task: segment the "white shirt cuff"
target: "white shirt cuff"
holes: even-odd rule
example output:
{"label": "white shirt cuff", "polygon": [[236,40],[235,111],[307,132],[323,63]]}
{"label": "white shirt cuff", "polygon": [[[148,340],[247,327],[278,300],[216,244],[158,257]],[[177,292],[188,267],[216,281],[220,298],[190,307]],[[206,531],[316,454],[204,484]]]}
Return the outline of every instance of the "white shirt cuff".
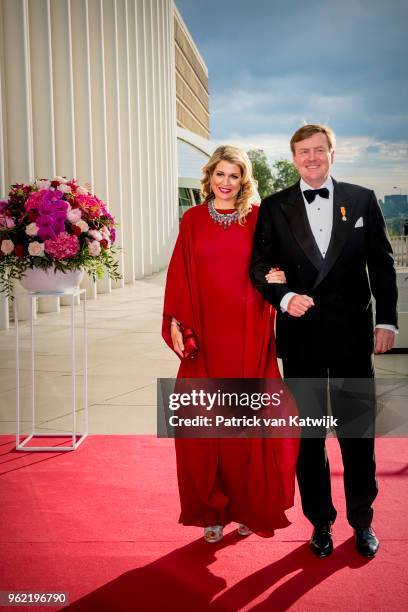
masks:
{"label": "white shirt cuff", "polygon": [[398,334],[398,330],[397,329],[394,325],[386,324],[379,324],[375,326],[375,329],[380,329],[378,328],[384,329],[388,329],[386,330],[392,331],[396,334]]}
{"label": "white shirt cuff", "polygon": [[287,309],[289,302],[293,296],[298,295],[298,294],[294,292],[289,292],[285,294],[280,303],[280,308],[283,313],[287,311]]}

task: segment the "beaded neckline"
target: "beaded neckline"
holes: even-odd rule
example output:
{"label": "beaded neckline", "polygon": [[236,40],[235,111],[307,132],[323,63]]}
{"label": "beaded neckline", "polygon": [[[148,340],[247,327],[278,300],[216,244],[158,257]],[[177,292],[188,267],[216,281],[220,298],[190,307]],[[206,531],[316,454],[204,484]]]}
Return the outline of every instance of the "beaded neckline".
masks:
{"label": "beaded neckline", "polygon": [[236,210],[231,213],[221,213],[217,211],[214,205],[214,200],[210,200],[208,203],[208,210],[211,217],[213,221],[217,224],[221,225],[224,229],[228,229],[232,223],[236,223],[239,219],[239,214]]}

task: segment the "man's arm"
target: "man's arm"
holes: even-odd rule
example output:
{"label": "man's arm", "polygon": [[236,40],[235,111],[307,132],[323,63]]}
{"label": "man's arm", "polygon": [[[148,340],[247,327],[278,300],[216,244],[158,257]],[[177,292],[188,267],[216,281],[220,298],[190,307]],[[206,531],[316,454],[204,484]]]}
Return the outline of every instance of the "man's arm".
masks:
{"label": "man's arm", "polygon": [[289,291],[287,284],[282,284],[268,283],[265,277],[271,267],[280,267],[278,255],[275,250],[276,241],[274,238],[271,223],[271,216],[267,208],[272,205],[268,198],[262,202],[259,210],[257,224],[255,232],[250,270],[250,275],[253,285],[258,289],[265,299],[278,309],[282,299]]}
{"label": "man's arm", "polygon": [[383,324],[397,326],[397,303],[398,295],[394,262],[392,247],[388,238],[384,218],[374,193],[375,192],[371,192],[369,205],[367,222],[368,226],[367,231],[367,265],[369,276],[371,290],[376,302],[376,325]]}
{"label": "man's arm", "polygon": [[271,218],[268,207],[272,205],[267,199],[263,201],[259,211],[257,225],[255,233],[251,265],[250,268],[250,276],[253,284],[261,293],[265,299],[273,305],[276,309],[280,308],[283,311],[295,317],[300,317],[304,315],[310,307],[314,306],[313,299],[306,295],[300,295],[290,290],[286,283],[279,284],[273,283],[268,283],[265,277],[271,267],[280,267],[279,263],[280,259],[279,255],[276,251],[276,240],[273,234]]}

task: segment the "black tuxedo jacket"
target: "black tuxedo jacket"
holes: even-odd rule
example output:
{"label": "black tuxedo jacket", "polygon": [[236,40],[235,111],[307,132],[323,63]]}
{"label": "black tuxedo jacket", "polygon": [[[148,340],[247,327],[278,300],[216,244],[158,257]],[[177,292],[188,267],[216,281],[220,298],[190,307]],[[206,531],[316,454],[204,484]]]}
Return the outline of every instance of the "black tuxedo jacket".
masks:
{"label": "black tuxedo jacket", "polygon": [[[309,224],[299,182],[291,187],[266,198],[261,203],[256,231],[250,272],[252,281],[262,294],[277,309],[277,354],[284,358],[306,358],[312,354],[320,355],[329,361],[331,356],[338,358],[370,354],[373,350],[373,334],[372,293],[376,301],[376,323],[397,325],[397,288],[392,249],[387,236],[385,222],[373,191],[356,185],[333,181],[333,224],[330,242],[325,259],[320,253]],[[289,291],[312,296],[315,304],[304,316],[298,318],[280,311],[281,298]],[[268,284],[264,276],[272,266],[278,266],[286,273],[287,284]]]}

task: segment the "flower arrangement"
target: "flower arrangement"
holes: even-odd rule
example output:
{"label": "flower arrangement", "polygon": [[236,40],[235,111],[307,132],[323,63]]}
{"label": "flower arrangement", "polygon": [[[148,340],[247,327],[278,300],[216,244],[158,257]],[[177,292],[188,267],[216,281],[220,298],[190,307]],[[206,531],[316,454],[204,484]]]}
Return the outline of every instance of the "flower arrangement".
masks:
{"label": "flower arrangement", "polygon": [[27,269],[38,268],[46,269],[51,268],[65,272],[72,270],[83,269],[95,279],[102,276],[106,271],[113,280],[119,280],[118,263],[113,256],[112,244],[116,241],[115,221],[103,202],[84,187],[78,185],[75,179],[68,180],[62,177],[56,177],[51,180],[40,179],[28,184],[13,184],[6,199],[0,200],[0,290],[12,297],[13,279],[20,280]]}

